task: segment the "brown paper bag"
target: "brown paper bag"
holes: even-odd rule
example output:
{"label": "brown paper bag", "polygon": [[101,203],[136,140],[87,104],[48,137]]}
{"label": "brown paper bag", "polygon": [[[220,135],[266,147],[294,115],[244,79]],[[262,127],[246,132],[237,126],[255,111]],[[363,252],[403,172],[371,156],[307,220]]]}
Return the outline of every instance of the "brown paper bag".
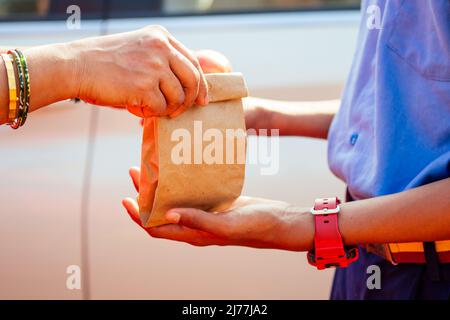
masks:
{"label": "brown paper bag", "polygon": [[241,99],[247,95],[247,89],[242,75],[238,73],[206,75],[209,89],[209,104],[203,107],[194,106],[175,118],[161,117],[147,118],[144,122],[141,163],[140,191],[138,200],[142,224],[147,228],[168,223],[163,216],[169,209],[179,207],[191,207],[213,212],[225,210],[240,195],[244,180],[246,143],[244,113]]}

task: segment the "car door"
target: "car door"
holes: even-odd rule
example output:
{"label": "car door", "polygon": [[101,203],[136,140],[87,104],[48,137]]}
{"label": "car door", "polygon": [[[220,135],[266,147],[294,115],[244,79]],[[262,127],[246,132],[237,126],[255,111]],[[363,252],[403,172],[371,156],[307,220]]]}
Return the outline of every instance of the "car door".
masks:
{"label": "car door", "polygon": [[[304,299],[327,298],[331,283],[332,270],[319,272],[307,265],[304,253],[231,247],[215,247],[197,248],[186,244],[151,238],[131,221],[121,206],[121,198],[136,195],[127,174],[129,166],[140,164],[141,127],[137,118],[123,111],[104,108],[99,110],[93,159],[89,214],[90,298],[211,299]],[[134,1],[127,1],[128,6],[117,9],[112,5],[107,25],[107,33],[113,33],[136,29],[151,24],[161,24],[191,49],[211,48],[222,52],[231,60],[234,70],[244,73],[252,96],[281,99],[313,100],[339,98],[350,65],[355,43],[359,14],[355,6],[335,8],[327,5],[328,1],[189,1],[167,0],[152,8],[133,7]],[[345,186],[328,171],[326,159],[326,142],[313,139],[297,138],[280,138],[279,169],[275,175],[263,176],[258,165],[247,165],[244,194],[281,200],[309,207],[316,196],[343,195]],[[249,153],[254,149],[258,139],[249,139]],[[353,6],[356,1],[341,2]]]}
{"label": "car door", "polygon": [[[77,105],[70,101],[65,101],[30,114],[26,124],[16,131],[7,126],[0,126],[0,299],[78,299],[84,297],[83,290],[71,290],[65,283],[73,270],[84,265],[82,230],[85,226],[82,213],[86,199],[90,132],[94,109],[82,104]],[[101,29],[101,21],[94,17],[83,20],[81,29],[68,27],[66,10],[68,6],[57,8],[47,1],[16,1],[2,0],[0,4],[0,48],[26,47],[57,42],[63,42],[99,34]],[[43,2],[47,2],[47,7],[38,8]],[[98,15],[98,8],[90,13]],[[88,16],[89,10],[83,13]]]}

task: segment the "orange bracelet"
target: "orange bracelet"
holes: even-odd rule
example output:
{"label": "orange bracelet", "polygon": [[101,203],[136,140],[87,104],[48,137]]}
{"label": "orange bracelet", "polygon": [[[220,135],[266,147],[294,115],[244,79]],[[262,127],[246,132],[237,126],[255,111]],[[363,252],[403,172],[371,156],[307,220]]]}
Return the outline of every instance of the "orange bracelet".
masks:
{"label": "orange bracelet", "polygon": [[7,54],[1,54],[2,57],[5,63],[5,65],[7,73],[8,84],[9,90],[9,110],[8,117],[9,123],[12,123],[16,117],[17,111],[17,93],[16,80],[14,71],[12,58]]}

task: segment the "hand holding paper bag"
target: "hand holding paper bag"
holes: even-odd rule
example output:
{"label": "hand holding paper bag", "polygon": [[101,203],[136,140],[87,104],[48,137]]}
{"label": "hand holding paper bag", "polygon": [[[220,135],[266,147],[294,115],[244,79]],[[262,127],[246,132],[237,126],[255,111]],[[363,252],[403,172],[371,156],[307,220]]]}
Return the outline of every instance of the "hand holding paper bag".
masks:
{"label": "hand holding paper bag", "polygon": [[[241,74],[212,74],[207,76],[210,105],[203,107],[194,106],[175,118],[154,118],[145,120],[142,150],[142,168],[131,168],[130,174],[139,196],[139,206],[133,198],[124,199],[123,204],[131,218],[150,235],[154,237],[180,241],[199,246],[214,245],[238,245],[262,248],[276,248],[290,250],[308,250],[312,244],[313,230],[308,209],[300,212],[285,202],[239,196],[244,181],[245,161],[245,135],[241,136],[236,133],[245,129],[242,100],[247,93]],[[227,148],[227,142],[231,142],[232,148]],[[231,134],[227,137],[227,128]]]}
{"label": "hand holding paper bag", "polygon": [[[135,200],[130,198],[123,199],[123,204],[130,217],[152,237],[166,239],[188,243],[195,246],[226,245],[244,246],[260,248],[282,249],[296,251],[305,251],[311,249],[314,230],[311,215],[308,208],[300,209],[285,202],[265,199],[240,196],[226,211],[216,214],[212,214],[195,208],[174,208],[168,211],[165,216],[171,224],[154,227],[144,227],[139,216],[139,209]],[[137,191],[139,191],[140,169],[133,166],[130,170],[130,175]]]}
{"label": "hand holding paper bag", "polygon": [[145,119],[144,126],[139,200],[140,218],[144,226],[151,227],[169,223],[164,217],[168,210],[175,207],[192,207],[208,211],[220,211],[226,209],[240,195],[244,181],[246,141],[244,116],[242,100],[248,93],[242,75],[237,73],[213,74],[206,75],[209,91],[209,104],[204,107],[194,106],[175,118],[157,117]]}

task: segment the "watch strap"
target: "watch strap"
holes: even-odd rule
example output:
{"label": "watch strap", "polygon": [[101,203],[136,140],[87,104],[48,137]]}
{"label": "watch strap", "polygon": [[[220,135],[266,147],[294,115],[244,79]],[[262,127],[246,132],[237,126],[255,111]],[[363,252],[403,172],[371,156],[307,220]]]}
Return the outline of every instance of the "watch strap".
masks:
{"label": "watch strap", "polygon": [[339,228],[338,218],[340,210],[340,200],[336,197],[331,198],[320,198],[315,200],[314,207],[310,210],[314,217],[315,225],[314,248],[315,249],[308,252],[308,261],[319,269],[323,269],[331,267],[346,267],[350,263],[357,259],[358,255],[358,251],[356,247],[352,247],[346,248],[343,241]]}

